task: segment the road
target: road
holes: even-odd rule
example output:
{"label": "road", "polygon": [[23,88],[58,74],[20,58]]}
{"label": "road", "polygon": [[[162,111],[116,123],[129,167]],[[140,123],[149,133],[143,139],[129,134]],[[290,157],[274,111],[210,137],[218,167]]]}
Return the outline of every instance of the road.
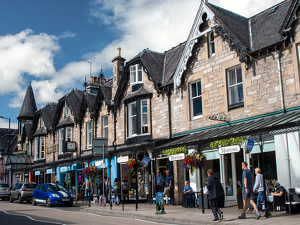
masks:
{"label": "road", "polygon": [[18,204],[17,202],[11,203],[8,201],[4,201],[0,200],[0,225],[13,225],[17,224],[28,225],[38,225],[59,224],[57,225],[66,224],[71,225],[75,224],[88,225],[97,225],[101,224],[110,225],[121,225],[159,224],[157,223],[134,219],[121,218],[109,216],[104,216],[93,214],[88,213],[80,212],[80,207],[75,205],[72,207],[51,207],[49,208],[44,205],[38,205],[34,206],[29,203]]}

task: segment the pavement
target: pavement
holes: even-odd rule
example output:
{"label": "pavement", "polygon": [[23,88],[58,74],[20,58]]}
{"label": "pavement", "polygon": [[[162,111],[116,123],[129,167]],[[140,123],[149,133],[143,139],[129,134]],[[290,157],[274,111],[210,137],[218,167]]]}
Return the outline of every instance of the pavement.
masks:
{"label": "pavement", "polygon": [[[184,208],[181,206],[165,205],[165,214],[156,214],[156,204],[140,203],[136,211],[136,204],[128,204],[124,205],[124,212],[122,209],[122,205],[113,205],[111,209],[109,206],[102,207],[97,204],[91,204],[90,208],[87,203],[81,203],[75,204],[74,202],[74,206],[79,206],[81,212],[89,213],[106,216],[122,218],[129,218],[161,223],[170,224],[214,224],[217,222],[211,222],[214,218],[210,209],[205,209],[205,214],[202,213],[202,209],[192,208]],[[272,215],[268,218],[264,218],[264,213],[260,213],[262,217],[258,220],[254,219],[255,215],[251,211],[247,211],[246,214],[247,219],[238,219],[238,216],[242,214],[242,210],[236,206],[232,207],[221,208],[224,214],[223,220],[218,223],[225,224],[246,224],[244,223],[257,224],[300,224],[300,214],[295,214],[291,215],[286,213],[285,211],[275,212],[271,212]]]}

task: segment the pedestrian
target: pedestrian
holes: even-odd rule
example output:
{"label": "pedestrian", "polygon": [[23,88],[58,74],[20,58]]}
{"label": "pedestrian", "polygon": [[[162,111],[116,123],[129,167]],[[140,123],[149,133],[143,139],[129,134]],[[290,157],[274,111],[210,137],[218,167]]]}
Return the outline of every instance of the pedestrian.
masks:
{"label": "pedestrian", "polygon": [[106,198],[108,203],[106,204],[109,204],[110,200],[111,186],[110,182],[110,178],[108,177],[107,176],[105,184],[106,192]]}
{"label": "pedestrian", "polygon": [[[126,203],[129,204],[129,184],[126,176],[124,176],[123,179],[122,183],[123,197],[123,201],[126,205]],[[126,202],[125,200],[126,198]]]}
{"label": "pedestrian", "polygon": [[[170,204],[168,202],[169,196],[173,195],[172,194],[172,180],[173,180],[172,176],[169,175],[169,170],[167,170],[166,173],[166,181],[164,189],[164,194],[166,198],[166,205]],[[170,198],[171,204],[172,202]]]}
{"label": "pedestrian", "polygon": [[[159,169],[158,171],[157,169],[157,175],[156,175],[153,180],[155,188],[156,188],[156,192],[161,192],[164,190],[161,188],[164,181],[164,179],[160,173]],[[157,178],[157,182],[155,178],[155,177]]]}
{"label": "pedestrian", "polygon": [[[261,174],[261,170],[260,168],[256,168],[255,171],[256,176],[255,181],[254,188],[252,189],[256,192],[258,192],[257,201],[257,206],[259,209],[260,200],[263,203],[264,207],[267,211],[267,214],[269,210],[268,208],[268,204],[267,206],[265,200],[265,196],[264,191],[266,186],[267,187],[266,181],[265,180],[265,185],[264,187],[263,180],[263,175]],[[269,193],[267,190],[267,194]]]}
{"label": "pedestrian", "polygon": [[208,195],[208,199],[210,202],[211,209],[213,214],[215,218],[213,221],[214,222],[218,222],[222,220],[223,218],[223,212],[219,209],[218,204],[218,202],[219,198],[223,197],[222,192],[223,188],[221,184],[219,179],[213,174],[213,170],[211,169],[210,168],[207,172],[209,178],[208,179],[207,188],[209,191]]}
{"label": "pedestrian", "polygon": [[120,201],[121,187],[121,185],[119,181],[118,182],[118,178],[115,178],[113,185],[115,189],[113,190],[115,190],[116,202],[117,200],[116,204],[119,205]]}
{"label": "pedestrian", "polygon": [[242,166],[243,173],[242,174],[242,188],[243,206],[243,212],[241,216],[238,216],[239,219],[246,219],[246,214],[245,216],[246,210],[246,204],[248,199],[250,199],[250,203],[253,207],[255,210],[256,214],[255,219],[259,219],[261,216],[254,201],[254,195],[252,183],[252,175],[251,171],[247,168],[248,163],[244,161],[241,166]]}

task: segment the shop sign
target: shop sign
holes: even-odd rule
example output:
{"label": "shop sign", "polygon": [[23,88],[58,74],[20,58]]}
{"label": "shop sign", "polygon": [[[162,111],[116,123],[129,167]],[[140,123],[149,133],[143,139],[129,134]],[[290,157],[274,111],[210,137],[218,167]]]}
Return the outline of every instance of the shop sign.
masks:
{"label": "shop sign", "polygon": [[104,164],[103,160],[100,160],[95,162],[95,166],[102,168],[105,168],[105,162]]}
{"label": "shop sign", "polygon": [[53,173],[53,169],[47,169],[46,172],[48,174]]}
{"label": "shop sign", "polygon": [[117,163],[122,163],[120,164],[128,162],[129,158],[128,156],[121,156],[123,157],[118,157],[117,159]]}
{"label": "shop sign", "polygon": [[152,158],[150,158],[146,156],[144,156],[144,158],[142,160],[143,163],[146,167],[148,165],[151,159]]}
{"label": "shop sign", "polygon": [[60,172],[67,172],[68,170],[67,166],[62,167],[60,168]]}
{"label": "shop sign", "polygon": [[35,171],[35,175],[37,176],[40,175],[40,171]]}
{"label": "shop sign", "polygon": [[52,145],[46,148],[46,153],[49,154],[55,153],[58,152],[58,146],[59,145],[55,144],[53,145]]}
{"label": "shop sign", "polygon": [[66,151],[69,152],[76,152],[76,142],[73,142],[69,141],[68,140],[67,145]]}
{"label": "shop sign", "polygon": [[13,151],[13,155],[27,155],[27,151],[25,150],[15,150],[17,151]]}
{"label": "shop sign", "polygon": [[179,153],[181,154],[177,154],[169,156],[169,161],[173,161],[182,160],[185,158],[185,154],[183,153]]}
{"label": "shop sign", "polygon": [[246,148],[246,153],[250,153],[252,150],[255,142],[253,141],[255,140],[247,139]]}
{"label": "shop sign", "polygon": [[232,146],[220,147],[219,149],[219,153],[220,155],[225,154],[235,153],[240,151],[240,146],[238,145],[234,145]]}
{"label": "shop sign", "polygon": [[165,213],[164,206],[164,192],[157,192],[156,195],[156,214],[160,214]]}

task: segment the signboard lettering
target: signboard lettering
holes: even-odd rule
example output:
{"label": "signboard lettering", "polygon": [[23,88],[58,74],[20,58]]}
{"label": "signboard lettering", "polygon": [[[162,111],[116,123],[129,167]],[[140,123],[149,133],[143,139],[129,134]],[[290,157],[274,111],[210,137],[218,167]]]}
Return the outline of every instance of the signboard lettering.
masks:
{"label": "signboard lettering", "polygon": [[128,156],[121,156],[123,157],[118,157],[117,159],[117,163],[122,163],[120,164],[128,162],[129,158]]}
{"label": "signboard lettering", "polygon": [[40,175],[40,171],[35,171],[35,175],[37,176]]}
{"label": "signboard lettering", "polygon": [[240,151],[240,146],[238,145],[234,145],[232,146],[220,147],[219,149],[219,153],[220,155],[225,154],[235,153]]}
{"label": "signboard lettering", "polygon": [[105,168],[105,162],[104,164],[103,160],[100,160],[95,162],[95,166],[102,168]]}
{"label": "signboard lettering", "polygon": [[173,161],[182,160],[185,158],[185,154],[183,153],[179,153],[181,154],[177,154],[169,156],[169,161]]}

